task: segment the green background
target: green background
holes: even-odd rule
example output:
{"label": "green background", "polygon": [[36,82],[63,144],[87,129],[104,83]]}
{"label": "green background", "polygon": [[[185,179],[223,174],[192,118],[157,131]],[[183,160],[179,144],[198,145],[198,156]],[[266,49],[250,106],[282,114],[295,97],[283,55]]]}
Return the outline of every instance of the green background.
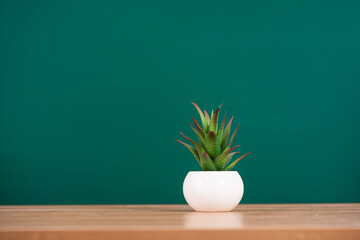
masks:
{"label": "green background", "polygon": [[251,151],[250,155],[239,163],[236,168],[243,178],[245,186],[243,203],[291,203],[360,202],[360,43],[360,1],[97,1],[0,1],[0,204],[100,204],[185,203],[182,193],[182,182],[188,171],[199,169],[196,161],[185,148],[172,140],[181,138],[179,131],[195,138],[188,124],[193,116],[199,118],[191,100],[209,110],[223,103],[228,113],[235,115],[235,122],[241,122],[234,144],[241,144],[243,153]]}

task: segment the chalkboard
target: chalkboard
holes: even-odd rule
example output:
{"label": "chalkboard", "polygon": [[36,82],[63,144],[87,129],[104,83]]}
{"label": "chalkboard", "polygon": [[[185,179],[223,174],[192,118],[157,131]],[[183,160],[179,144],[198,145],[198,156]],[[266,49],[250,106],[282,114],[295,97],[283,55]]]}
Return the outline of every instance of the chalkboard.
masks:
{"label": "chalkboard", "polygon": [[0,204],[128,204],[151,203],[185,203],[182,192],[182,184],[187,172],[200,169],[192,155],[173,139],[181,139],[179,130],[194,138],[189,123],[192,117],[199,117],[190,102],[194,101],[203,109],[211,110],[223,103],[228,115],[234,115],[234,124],[241,123],[234,143],[242,145],[240,152],[252,152],[236,166],[246,186],[242,203],[293,203],[360,202],[360,69],[360,1],[108,1],[4,1],[0,2]]}

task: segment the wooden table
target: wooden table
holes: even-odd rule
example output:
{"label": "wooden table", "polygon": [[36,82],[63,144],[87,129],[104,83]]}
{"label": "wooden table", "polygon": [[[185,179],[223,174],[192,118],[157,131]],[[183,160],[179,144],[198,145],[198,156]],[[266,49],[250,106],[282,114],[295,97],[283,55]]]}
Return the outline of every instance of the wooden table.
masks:
{"label": "wooden table", "polygon": [[273,240],[284,239],[324,239],[328,240],[337,239],[360,239],[360,204],[293,204],[251,205],[241,204],[233,212],[211,213],[194,212],[186,205],[82,205],[60,206],[0,206],[0,240],[22,239],[20,240],[32,239],[40,240],[45,239],[53,240],[62,239],[82,240],[105,239],[109,240],[116,239],[124,239],[128,240],[139,239],[149,240],[154,239],[204,239],[208,240],[217,239],[227,240],[232,239],[254,239],[258,240],[265,239]]}

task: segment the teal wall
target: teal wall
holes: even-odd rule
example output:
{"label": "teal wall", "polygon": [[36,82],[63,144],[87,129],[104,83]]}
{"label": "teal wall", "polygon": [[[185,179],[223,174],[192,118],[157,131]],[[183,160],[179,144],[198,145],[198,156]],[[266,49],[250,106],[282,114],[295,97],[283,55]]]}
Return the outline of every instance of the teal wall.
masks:
{"label": "teal wall", "polygon": [[172,140],[180,138],[179,131],[194,137],[188,124],[192,116],[198,117],[192,101],[207,109],[215,108],[220,104],[241,123],[234,143],[243,145],[241,151],[253,153],[236,166],[245,183],[244,203],[291,203],[360,202],[360,1],[155,1],[0,1],[0,204],[78,204],[185,203],[182,193],[182,181],[189,170],[199,170],[197,163],[187,150]]}

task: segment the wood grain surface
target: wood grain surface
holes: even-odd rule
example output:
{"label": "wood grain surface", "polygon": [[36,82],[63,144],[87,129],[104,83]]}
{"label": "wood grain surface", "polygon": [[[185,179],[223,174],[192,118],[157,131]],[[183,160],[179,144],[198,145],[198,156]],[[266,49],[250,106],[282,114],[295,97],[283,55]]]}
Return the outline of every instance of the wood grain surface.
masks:
{"label": "wood grain surface", "polygon": [[35,239],[39,240],[44,239],[54,240],[61,239],[82,239],[86,240],[99,239],[188,239],[221,239],[225,240],[232,239],[329,239],[360,239],[360,203],[347,204],[255,204],[251,205],[241,204],[232,212],[211,213],[193,212],[188,205],[108,205],[20,206],[0,206],[0,239]]}

